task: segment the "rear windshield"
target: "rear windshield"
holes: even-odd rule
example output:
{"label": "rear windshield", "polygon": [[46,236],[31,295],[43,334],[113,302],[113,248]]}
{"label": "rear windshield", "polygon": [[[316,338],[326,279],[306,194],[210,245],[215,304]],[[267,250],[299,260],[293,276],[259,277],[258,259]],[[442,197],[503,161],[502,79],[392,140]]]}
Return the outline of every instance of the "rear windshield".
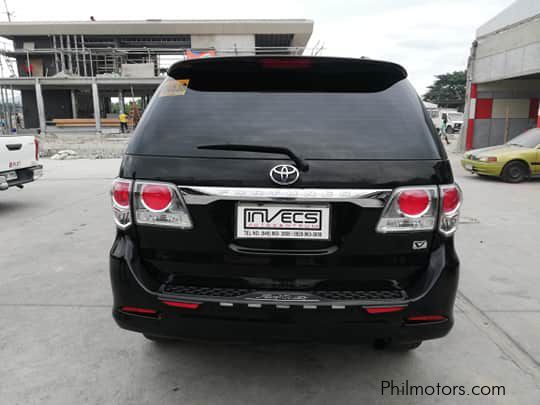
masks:
{"label": "rear windshield", "polygon": [[250,152],[202,150],[197,146],[217,144],[242,144],[286,147],[306,159],[336,160],[419,159],[436,159],[440,157],[422,106],[414,90],[407,80],[402,80],[383,91],[366,93],[360,92],[301,92],[289,91],[277,92],[196,90],[189,88],[189,80],[175,81],[169,78],[158,90],[139,124],[127,153],[136,154],[187,157],[201,157],[276,158],[272,155]]}

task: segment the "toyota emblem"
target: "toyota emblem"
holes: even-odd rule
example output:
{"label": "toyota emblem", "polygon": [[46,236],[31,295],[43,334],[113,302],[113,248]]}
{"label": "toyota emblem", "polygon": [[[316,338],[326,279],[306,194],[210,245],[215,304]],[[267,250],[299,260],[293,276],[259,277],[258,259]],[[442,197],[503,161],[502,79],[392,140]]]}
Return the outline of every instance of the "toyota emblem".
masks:
{"label": "toyota emblem", "polygon": [[272,168],[269,173],[271,180],[275,183],[279,185],[289,185],[293,184],[298,180],[300,175],[299,170],[295,167],[291,165],[283,164],[285,165],[278,165]]}

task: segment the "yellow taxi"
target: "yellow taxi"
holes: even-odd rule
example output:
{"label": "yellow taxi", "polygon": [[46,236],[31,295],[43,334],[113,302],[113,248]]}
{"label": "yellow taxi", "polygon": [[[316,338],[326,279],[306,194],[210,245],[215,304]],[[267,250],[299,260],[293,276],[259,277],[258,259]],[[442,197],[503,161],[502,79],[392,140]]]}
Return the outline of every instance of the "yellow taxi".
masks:
{"label": "yellow taxi", "polygon": [[533,128],[512,139],[506,144],[484,148],[472,150],[465,153],[461,163],[465,170],[479,175],[501,177],[505,182],[518,183],[535,176],[540,176],[540,128]]}

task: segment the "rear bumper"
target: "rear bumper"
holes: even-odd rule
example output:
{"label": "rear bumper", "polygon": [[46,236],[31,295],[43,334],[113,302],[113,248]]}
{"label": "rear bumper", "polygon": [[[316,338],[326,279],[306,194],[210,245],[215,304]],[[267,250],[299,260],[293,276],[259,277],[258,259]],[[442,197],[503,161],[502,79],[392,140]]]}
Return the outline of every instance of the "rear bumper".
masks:
{"label": "rear bumper", "polygon": [[[379,339],[407,341],[434,339],[446,335],[453,326],[453,308],[458,281],[459,263],[454,250],[453,241],[448,241],[432,253],[432,259],[425,274],[408,293],[408,298],[380,300],[376,303],[365,301],[306,303],[271,301],[254,304],[240,299],[212,300],[202,296],[176,297],[180,301],[200,304],[196,309],[181,308],[168,306],[162,301],[175,299],[175,297],[163,295],[157,286],[142,276],[134,250],[128,238],[123,238],[115,244],[110,259],[110,270],[114,299],[113,316],[119,326],[125,329],[157,336],[200,339],[250,340],[256,339],[287,340],[357,341]],[[407,317],[420,315],[443,315],[445,320],[432,322],[408,322]],[[398,306],[403,308],[395,313],[369,314],[366,307]],[[153,314],[136,314],[123,311],[122,307],[134,307],[154,310]]]}
{"label": "rear bumper", "polygon": [[[29,167],[25,168],[16,170],[12,170],[5,172],[0,172],[0,191],[5,190],[10,187],[17,186],[32,182],[36,180],[42,176],[43,166],[41,165],[36,165]],[[13,172],[13,171],[17,173],[17,178],[12,180],[7,180],[6,176],[8,172]]]}

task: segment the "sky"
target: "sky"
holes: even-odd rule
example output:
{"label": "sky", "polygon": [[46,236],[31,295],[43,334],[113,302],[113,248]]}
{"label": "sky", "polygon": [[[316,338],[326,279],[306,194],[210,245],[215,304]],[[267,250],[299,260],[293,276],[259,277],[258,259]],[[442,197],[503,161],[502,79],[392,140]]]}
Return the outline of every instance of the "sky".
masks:
{"label": "sky", "polygon": [[[470,48],[477,28],[511,4],[514,0],[265,0],[200,0],[185,2],[178,0],[141,1],[137,0],[120,1],[102,0],[84,1],[62,0],[7,0],[10,11],[14,12],[13,21],[88,20],[91,15],[97,20],[140,19],[160,18],[165,19],[238,19],[305,18],[314,20],[314,31],[308,47],[313,47],[319,40],[325,47],[320,55],[329,56],[367,57],[395,62],[404,66],[409,73],[409,79],[420,94],[424,94],[436,75],[465,69]],[[7,20],[5,12],[0,19]]]}

